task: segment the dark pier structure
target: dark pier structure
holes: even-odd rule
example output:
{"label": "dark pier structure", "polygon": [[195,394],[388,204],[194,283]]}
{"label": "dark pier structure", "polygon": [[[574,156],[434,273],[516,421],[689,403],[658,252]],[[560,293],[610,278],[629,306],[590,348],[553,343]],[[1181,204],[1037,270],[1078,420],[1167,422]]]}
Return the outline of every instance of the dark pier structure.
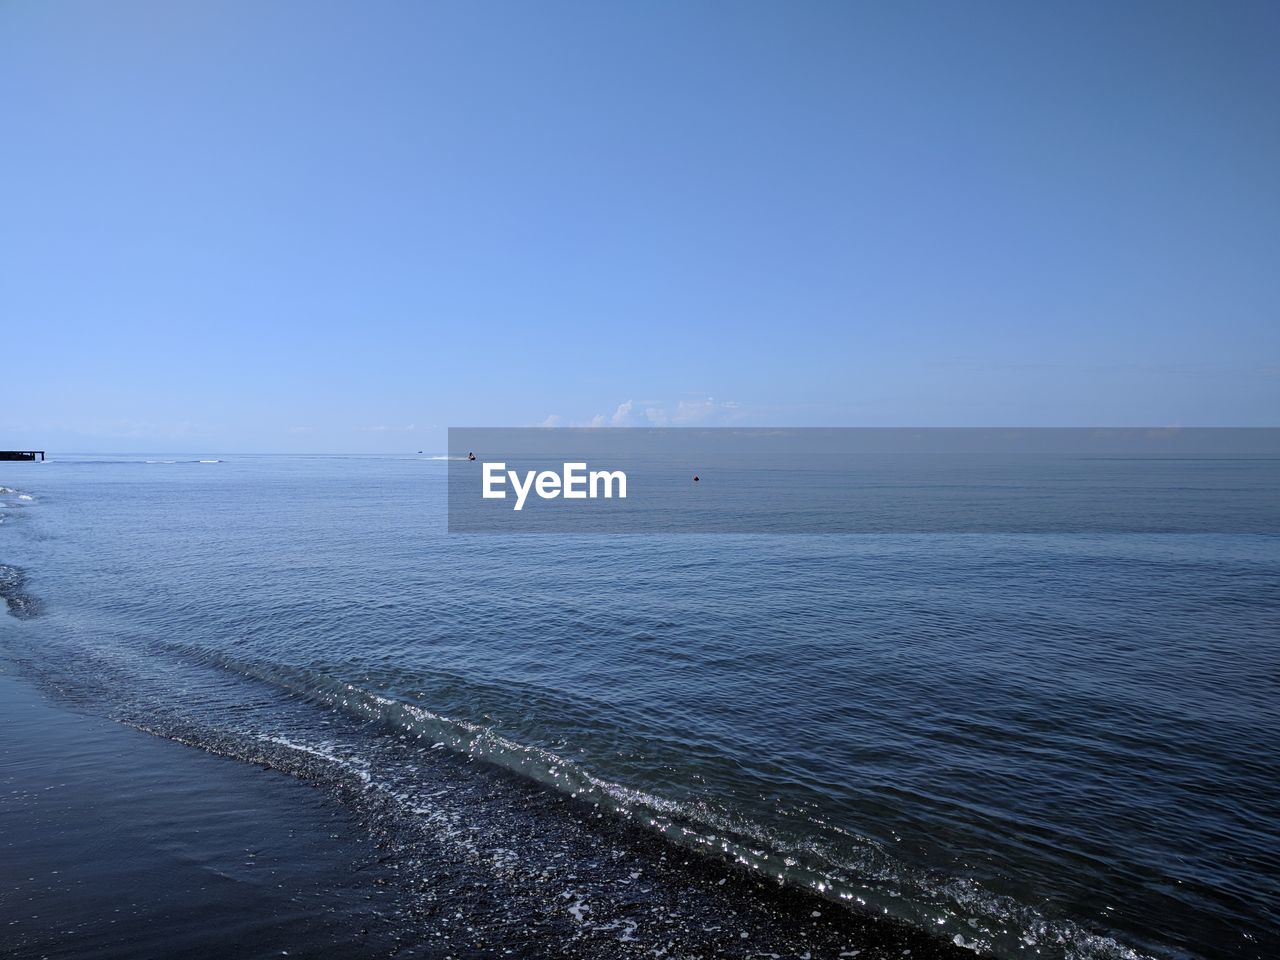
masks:
{"label": "dark pier structure", "polygon": [[0,461],[34,461],[38,459],[43,462],[45,458],[45,451],[0,451]]}

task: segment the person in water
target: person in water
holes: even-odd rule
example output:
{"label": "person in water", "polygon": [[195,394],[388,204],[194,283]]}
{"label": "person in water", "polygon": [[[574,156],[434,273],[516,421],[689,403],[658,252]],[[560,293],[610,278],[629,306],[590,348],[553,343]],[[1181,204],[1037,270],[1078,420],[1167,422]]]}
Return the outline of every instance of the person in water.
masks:
{"label": "person in water", "polygon": [[474,452],[469,452],[467,460],[471,461],[475,461],[476,459]]}

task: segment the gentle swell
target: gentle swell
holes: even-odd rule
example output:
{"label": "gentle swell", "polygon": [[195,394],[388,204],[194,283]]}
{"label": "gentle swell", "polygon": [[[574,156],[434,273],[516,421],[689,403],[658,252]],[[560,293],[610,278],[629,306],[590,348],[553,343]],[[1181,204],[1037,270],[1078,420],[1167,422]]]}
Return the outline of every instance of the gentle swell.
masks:
{"label": "gentle swell", "polygon": [[[457,720],[313,671],[259,663],[244,663],[218,659],[216,664],[339,710],[343,714],[382,725],[398,736],[486,761],[560,793],[604,807],[678,845],[732,863],[782,884],[807,889],[827,899],[899,919],[925,930],[946,934],[956,945],[984,952],[997,943],[1016,950],[1034,947],[1048,955],[1094,960],[1142,960],[1144,955],[1069,921],[1051,920],[1032,907],[992,893],[967,879],[922,876],[893,859],[872,841],[864,839],[855,858],[845,851],[838,858],[814,843],[786,841],[757,824],[705,804],[681,803],[595,776],[579,764],[540,746],[519,743],[479,724]],[[366,783],[372,774],[363,768],[359,774]]]}

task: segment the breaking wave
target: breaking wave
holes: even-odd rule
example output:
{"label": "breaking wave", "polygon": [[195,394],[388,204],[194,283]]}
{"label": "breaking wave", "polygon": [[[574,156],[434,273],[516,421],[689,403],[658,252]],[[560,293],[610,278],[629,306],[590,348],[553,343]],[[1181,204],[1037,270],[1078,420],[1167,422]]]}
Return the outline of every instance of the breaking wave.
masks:
{"label": "breaking wave", "polygon": [[9,614],[19,619],[30,619],[38,615],[40,608],[39,600],[26,590],[27,576],[24,570],[15,566],[0,564],[0,599],[4,600]]}
{"label": "breaking wave", "polygon": [[[891,917],[944,937],[955,945],[985,953],[995,947],[1007,955],[1033,948],[1043,956],[1059,956],[1076,960],[1142,960],[1146,955],[1066,920],[1050,919],[1033,907],[993,893],[970,879],[924,875],[901,864],[870,838],[853,838],[852,848],[837,852],[816,841],[785,839],[772,830],[712,804],[673,801],[646,790],[601,778],[568,757],[539,746],[517,742],[483,725],[461,720],[310,670],[216,658],[214,665],[270,684],[387,730],[393,738],[485,761],[571,799],[605,809],[672,844],[730,864],[782,886],[799,889],[858,910]],[[380,774],[367,761],[344,758],[340,764],[367,783]]]}

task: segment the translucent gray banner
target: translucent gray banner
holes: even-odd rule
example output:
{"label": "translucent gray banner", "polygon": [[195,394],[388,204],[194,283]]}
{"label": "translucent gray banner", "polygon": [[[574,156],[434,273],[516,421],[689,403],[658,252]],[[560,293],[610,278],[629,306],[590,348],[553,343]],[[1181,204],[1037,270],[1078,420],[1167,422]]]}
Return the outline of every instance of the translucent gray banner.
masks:
{"label": "translucent gray banner", "polygon": [[905,429],[811,428],[766,429],[453,428],[449,429],[448,530],[460,533],[730,533],[734,534],[939,533],[1280,533],[1280,429]]}

